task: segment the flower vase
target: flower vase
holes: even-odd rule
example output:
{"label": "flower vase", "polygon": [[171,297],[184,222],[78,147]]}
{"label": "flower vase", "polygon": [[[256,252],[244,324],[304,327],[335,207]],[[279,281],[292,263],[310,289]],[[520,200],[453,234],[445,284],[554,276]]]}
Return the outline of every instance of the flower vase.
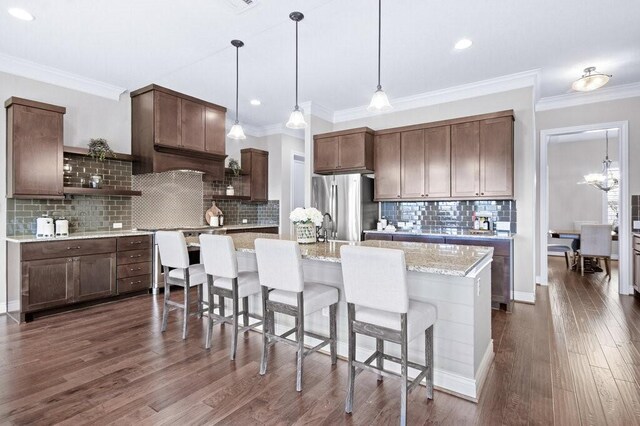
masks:
{"label": "flower vase", "polygon": [[297,242],[301,244],[311,244],[316,242],[316,228],[314,223],[297,223],[296,226],[296,234]]}

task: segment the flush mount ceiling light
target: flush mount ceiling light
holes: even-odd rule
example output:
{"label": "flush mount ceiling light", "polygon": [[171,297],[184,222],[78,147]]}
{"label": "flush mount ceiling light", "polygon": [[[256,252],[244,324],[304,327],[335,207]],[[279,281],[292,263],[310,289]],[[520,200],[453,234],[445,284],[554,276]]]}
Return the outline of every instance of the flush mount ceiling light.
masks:
{"label": "flush mount ceiling light", "polygon": [[238,140],[242,140],[246,139],[244,132],[241,125],[239,124],[238,115],[238,104],[239,82],[239,48],[245,45],[241,40],[232,40],[231,43],[236,49],[236,102],[235,117],[235,121],[228,134],[226,135],[231,139]]}
{"label": "flush mount ceiling light", "polygon": [[584,176],[584,182],[582,182],[590,185],[605,192],[607,192],[616,187],[619,183],[619,172],[615,171],[611,169],[611,161],[608,156],[608,148],[609,144],[608,137],[608,129],[605,133],[606,144],[605,149],[605,158],[602,163],[602,171],[599,173],[591,173]]}
{"label": "flush mount ceiling light", "polygon": [[459,50],[463,50],[469,48],[473,43],[470,39],[464,38],[462,39],[461,39],[454,45],[455,49]]}
{"label": "flush mount ceiling light", "polygon": [[588,91],[592,91],[602,87],[607,84],[611,76],[607,74],[596,71],[596,67],[588,67],[584,69],[584,73],[581,78],[573,82],[572,87],[574,90],[583,92]]}
{"label": "flush mount ceiling light", "polygon": [[33,21],[35,18],[32,14],[25,10],[20,8],[9,8],[8,11],[9,14],[18,19],[26,21]]}
{"label": "flush mount ceiling light", "polygon": [[304,15],[300,12],[292,12],[289,16],[291,20],[295,21],[296,31],[296,51],[295,86],[295,106],[286,125],[287,128],[298,129],[302,129],[306,127],[306,123],[303,115],[299,108],[298,101],[298,24],[303,18],[304,20]]}
{"label": "flush mount ceiling light", "polygon": [[259,106],[261,105],[261,101],[257,99],[252,99],[250,102],[251,105],[255,106]]}
{"label": "flush mount ceiling light", "polygon": [[372,97],[371,101],[367,109],[368,111],[373,112],[377,112],[386,111],[392,109],[392,107],[385,92],[383,90],[381,84],[381,14],[381,0],[379,0],[378,27],[378,80],[377,89]]}

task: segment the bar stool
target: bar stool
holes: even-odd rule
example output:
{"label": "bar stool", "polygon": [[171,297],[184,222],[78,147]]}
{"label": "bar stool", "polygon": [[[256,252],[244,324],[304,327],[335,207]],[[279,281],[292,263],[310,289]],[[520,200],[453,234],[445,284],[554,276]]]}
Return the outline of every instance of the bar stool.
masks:
{"label": "bar stool", "polygon": [[[182,338],[186,340],[188,329],[189,303],[189,288],[197,286],[198,293],[198,308],[195,314],[200,318],[205,310],[203,305],[207,305],[206,311],[209,311],[209,303],[202,300],[202,286],[207,283],[206,275],[203,264],[190,265],[186,242],[182,232],[172,231],[156,231],[156,240],[160,254],[160,258],[164,272],[164,296],[162,332],[166,330],[170,307],[183,310],[183,333]],[[184,304],[170,300],[170,285],[184,287]]]}
{"label": "bar stool", "polygon": [[[404,251],[398,250],[344,245],[340,249],[345,297],[348,305],[348,359],[349,367],[346,412],[351,413],[353,409],[355,378],[363,369],[377,373],[379,381],[384,376],[401,377],[401,424],[406,425],[407,399],[408,393],[425,378],[428,399],[433,399],[433,326],[437,318],[436,307],[430,304],[409,300],[408,295]],[[376,351],[363,362],[356,360],[356,333],[376,338]],[[424,333],[425,343],[425,366],[408,361],[408,342]],[[400,345],[401,358],[384,353],[384,341],[389,341]],[[401,374],[384,370],[384,359],[400,364]],[[421,371],[413,381],[408,382],[408,367]],[[375,359],[376,367],[371,365]]]}
{"label": "bar stool", "polygon": [[[336,312],[339,296],[336,288],[316,283],[304,282],[300,249],[297,242],[271,239],[255,239],[255,245],[260,283],[262,287],[262,302],[265,325],[263,329],[263,342],[260,375],[266,374],[269,347],[279,341],[297,347],[297,366],[296,389],[299,393],[302,389],[303,358],[327,345],[330,345],[331,361],[334,366],[337,360],[336,321]],[[329,338],[304,330],[304,316],[329,306]],[[293,316],[295,320],[295,327],[278,336],[275,331],[274,316],[275,312]],[[304,351],[304,335],[322,341],[314,347]],[[295,342],[285,337],[295,333]]]}
{"label": "bar stool", "polygon": [[[234,360],[236,355],[238,331],[245,332],[262,324],[262,321],[249,325],[249,317],[261,320],[263,318],[249,313],[249,296],[260,293],[261,289],[257,271],[238,271],[236,252],[231,236],[201,234],[199,238],[200,242],[201,256],[207,276],[209,293],[209,301],[213,301],[213,296],[218,295],[219,316],[213,312],[213,303],[209,304],[209,317],[206,341],[206,349],[210,348],[212,330],[214,323],[229,323],[233,325],[230,359]],[[225,316],[224,298],[232,298],[233,308],[233,313],[231,317]],[[243,318],[243,326],[239,331],[238,320],[241,314]],[[239,313],[239,299],[242,299],[242,311]]]}

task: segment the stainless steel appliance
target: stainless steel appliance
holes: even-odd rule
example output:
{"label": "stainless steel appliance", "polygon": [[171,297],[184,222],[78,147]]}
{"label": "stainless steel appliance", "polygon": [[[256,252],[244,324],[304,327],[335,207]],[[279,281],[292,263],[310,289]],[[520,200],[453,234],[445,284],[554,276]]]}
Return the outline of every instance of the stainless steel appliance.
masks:
{"label": "stainless steel appliance", "polygon": [[324,214],[328,212],[323,227],[327,228],[328,238],[333,240],[360,241],[363,237],[363,230],[375,229],[378,212],[378,205],[373,200],[373,179],[359,174],[346,174],[315,177],[312,178],[311,206],[316,208]]}
{"label": "stainless steel appliance", "polygon": [[152,290],[153,294],[158,294],[160,288],[164,288],[164,279],[158,246],[155,240],[155,232],[160,230],[175,231],[183,232],[185,237],[197,237],[201,234],[205,233],[210,234],[221,234],[225,233],[225,230],[205,225],[203,226],[191,226],[172,228],[154,228],[138,229],[141,231],[145,231],[154,232],[153,237],[153,254],[152,277]]}

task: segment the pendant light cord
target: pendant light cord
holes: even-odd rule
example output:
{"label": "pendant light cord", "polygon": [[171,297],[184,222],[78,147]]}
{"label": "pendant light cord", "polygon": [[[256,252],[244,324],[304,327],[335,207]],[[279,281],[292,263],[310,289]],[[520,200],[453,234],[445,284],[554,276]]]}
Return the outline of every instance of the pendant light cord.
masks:
{"label": "pendant light cord", "polygon": [[296,28],[296,42],[295,47],[296,51],[295,60],[296,61],[295,68],[296,77],[295,88],[295,110],[299,110],[298,99],[298,21],[295,22]]}
{"label": "pendant light cord", "polygon": [[607,161],[609,160],[608,153],[608,148],[609,144],[608,137],[608,130],[605,131],[606,145],[606,153],[605,160]]}
{"label": "pendant light cord", "polygon": [[238,100],[239,96],[239,47],[236,47],[236,99],[235,124],[238,124],[238,104],[239,104]]}
{"label": "pendant light cord", "polygon": [[378,33],[378,79],[377,90],[381,90],[381,35],[381,0],[379,0]]}

